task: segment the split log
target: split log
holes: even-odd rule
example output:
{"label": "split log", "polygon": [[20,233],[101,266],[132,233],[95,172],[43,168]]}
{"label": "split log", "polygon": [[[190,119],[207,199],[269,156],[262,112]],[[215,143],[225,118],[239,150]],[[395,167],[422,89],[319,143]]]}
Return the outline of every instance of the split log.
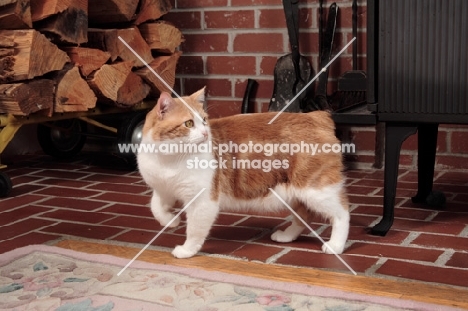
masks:
{"label": "split log", "polygon": [[30,0],[31,12],[31,17],[33,22],[39,21],[51,16],[57,14],[66,10],[74,0]]}
{"label": "split log", "polygon": [[62,70],[57,73],[54,79],[57,85],[56,88],[54,104],[54,112],[63,112],[86,111],[96,106],[97,98],[88,84],[80,75],[78,67],[74,66],[74,67]]}
{"label": "split log", "polygon": [[[60,41],[76,44],[79,44],[87,42],[88,21],[88,0],[32,0],[35,5],[38,6],[37,11],[32,10],[35,15],[34,18],[43,18],[43,16],[49,16],[49,17],[34,24],[35,28],[55,35]],[[55,7],[55,9],[48,10],[49,7]]]}
{"label": "split log", "polygon": [[4,84],[0,84],[0,113],[6,113],[15,115],[26,116],[36,112],[42,111],[49,116],[52,116],[54,93],[54,83],[52,80],[44,79],[38,79],[22,83]]}
{"label": "split log", "polygon": [[122,23],[129,22],[135,17],[135,13],[139,3],[139,0],[93,0],[89,1],[89,5],[88,9],[89,15],[89,20],[91,25],[96,25],[118,23]]}
{"label": "split log", "polygon": [[66,51],[71,60],[79,69],[82,75],[86,77],[96,70],[102,67],[110,58],[110,53],[97,49],[88,48],[80,47],[66,47],[62,50]]}
{"label": "split log", "polygon": [[14,37],[12,36],[7,36],[3,35],[0,31],[0,49],[7,48],[12,48],[15,46]]}
{"label": "split log", "polygon": [[174,53],[175,49],[180,45],[183,40],[183,36],[180,30],[179,30],[174,26],[167,22],[159,21],[160,22],[148,23],[142,24],[138,26],[142,36],[148,44],[151,49],[159,52],[166,53]]}
{"label": "split log", "polygon": [[93,28],[88,30],[88,46],[92,48],[96,48],[110,53],[113,62],[118,58],[124,61],[132,61],[134,67],[141,67],[145,65],[142,63],[137,56],[119,40],[119,35],[147,64],[153,60],[151,50],[146,42],[141,35],[139,29],[135,27],[132,28],[120,29],[97,29]]}
{"label": "split log", "polygon": [[0,29],[25,29],[32,28],[32,20],[30,6],[30,0],[2,0],[0,3]]}
{"label": "split log", "polygon": [[[172,89],[175,82],[175,74],[177,62],[182,52],[176,52],[169,56],[160,56],[153,60],[149,65]],[[154,98],[159,97],[160,93],[164,91],[171,93],[172,91],[147,67],[144,67],[134,72],[141,77],[151,88],[150,96]]]}
{"label": "split log", "polygon": [[170,0],[141,0],[138,14],[134,23],[138,25],[147,21],[151,21],[156,20],[168,12],[172,7]]}
{"label": "split log", "polygon": [[5,42],[14,42],[14,47],[8,46],[1,49],[0,58],[0,83],[30,79],[55,70],[60,70],[70,59],[65,52],[61,50],[47,39],[44,35],[35,30],[4,30],[0,32],[0,38],[3,38]]}
{"label": "split log", "polygon": [[119,107],[130,107],[142,101],[149,94],[150,88],[139,76],[132,72],[132,62],[130,61],[107,65],[103,65],[100,69],[96,71],[88,82],[91,87],[95,92],[101,102],[115,105]]}

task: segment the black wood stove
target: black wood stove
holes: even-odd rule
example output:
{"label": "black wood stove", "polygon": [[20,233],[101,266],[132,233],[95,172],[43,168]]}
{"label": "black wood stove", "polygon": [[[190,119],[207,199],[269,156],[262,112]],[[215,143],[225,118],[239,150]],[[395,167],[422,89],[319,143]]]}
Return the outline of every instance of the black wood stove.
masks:
{"label": "black wood stove", "polygon": [[368,0],[367,50],[368,74],[367,107],[334,116],[337,123],[362,124],[385,123],[385,156],[383,218],[372,230],[372,234],[385,235],[393,223],[394,209],[401,144],[411,135],[418,133],[418,192],[411,200],[418,203],[441,203],[443,197],[432,192],[438,128],[439,124],[468,124],[468,0]]}

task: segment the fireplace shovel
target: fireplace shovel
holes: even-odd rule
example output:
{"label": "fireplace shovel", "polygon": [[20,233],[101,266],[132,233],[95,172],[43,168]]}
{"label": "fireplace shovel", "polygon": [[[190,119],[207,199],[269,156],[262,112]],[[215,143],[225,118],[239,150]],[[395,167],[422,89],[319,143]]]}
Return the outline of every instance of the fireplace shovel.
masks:
{"label": "fireplace shovel", "polygon": [[[312,67],[306,57],[299,54],[299,27],[298,23],[299,15],[299,7],[298,9],[299,0],[283,0],[283,4],[287,25],[289,40],[291,48],[291,53],[283,56],[278,59],[274,71],[274,88],[272,97],[269,106],[269,111],[279,111],[283,109],[296,94],[302,90],[312,76]],[[301,112],[304,100],[307,96],[307,92],[303,92],[300,96],[285,109],[286,112]]]}

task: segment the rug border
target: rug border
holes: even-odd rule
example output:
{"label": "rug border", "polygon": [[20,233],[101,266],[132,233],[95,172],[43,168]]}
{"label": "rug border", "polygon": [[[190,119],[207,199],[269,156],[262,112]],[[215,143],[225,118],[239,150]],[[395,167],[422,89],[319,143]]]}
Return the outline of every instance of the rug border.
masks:
{"label": "rug border", "polygon": [[[399,308],[411,308],[421,310],[440,310],[441,305],[407,299],[400,297],[393,297],[365,294],[342,290],[330,287],[274,280],[239,274],[228,272],[209,270],[198,267],[184,267],[167,263],[162,264],[140,260],[135,260],[129,268],[133,268],[153,270],[160,270],[168,272],[177,273],[192,277],[214,282],[222,282],[235,284],[248,287],[260,288],[299,294],[308,295],[312,293],[317,296],[321,297],[353,300],[365,303],[374,303]],[[112,254],[98,254],[88,251],[97,246],[108,251],[110,247],[117,248],[119,253],[123,250],[135,251],[135,248],[80,241],[71,241],[66,240],[60,242],[53,246],[45,245],[32,245],[16,249],[6,253],[0,257],[0,267],[11,261],[31,253],[36,252],[44,251],[64,256],[69,256],[77,259],[98,262],[102,264],[106,264],[123,267],[127,264],[129,260]],[[164,253],[158,251],[146,250],[154,255],[163,255]],[[449,310],[461,310],[446,305],[443,307]],[[83,248],[83,246],[89,246],[82,250],[73,249],[73,247]]]}

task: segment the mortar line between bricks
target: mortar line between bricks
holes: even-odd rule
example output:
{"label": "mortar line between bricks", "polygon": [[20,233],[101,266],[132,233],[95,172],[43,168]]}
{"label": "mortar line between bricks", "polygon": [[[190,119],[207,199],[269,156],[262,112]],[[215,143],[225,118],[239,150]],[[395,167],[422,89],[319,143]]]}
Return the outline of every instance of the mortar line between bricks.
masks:
{"label": "mortar line between bricks", "polygon": [[414,244],[403,245],[404,241],[400,244],[390,243],[383,243],[378,241],[360,240],[349,240],[355,243],[363,243],[371,245],[389,246],[400,247],[404,247],[416,249],[434,250],[439,251],[443,251],[447,250],[447,248],[439,247],[428,247],[424,245],[420,245]]}
{"label": "mortar line between bricks", "polygon": [[419,232],[410,232],[408,236],[398,245],[400,246],[404,246],[409,247],[409,246],[413,247],[417,247],[417,245],[411,245],[411,244],[416,238],[420,236],[421,233]]}
{"label": "mortar line between bricks", "polygon": [[230,226],[236,226],[250,218],[252,216],[245,215],[247,216],[245,216],[239,220],[231,224]]}
{"label": "mortar line between bricks", "polygon": [[[53,207],[49,210],[45,211],[33,214],[34,215],[30,215],[22,219],[22,220],[29,219],[43,219],[48,218],[43,216],[43,215],[47,213],[54,212],[61,210],[62,209],[55,207]],[[57,219],[54,219],[54,221],[57,221]],[[13,223],[8,223],[11,224]]]}
{"label": "mortar line between bricks", "polygon": [[254,29],[261,29],[260,25],[260,21],[261,11],[262,9],[256,6],[254,10]]}
{"label": "mortar line between bricks", "polygon": [[[381,259],[386,261],[391,260],[401,263],[410,263],[426,267],[431,267],[448,268],[466,271],[468,271],[468,268],[453,267],[449,267],[445,266],[441,267],[435,264],[435,262],[418,260],[407,259],[391,257],[379,257],[370,255],[358,254],[348,254],[348,256],[355,258],[365,258],[376,259],[377,261]],[[294,251],[298,250],[303,252],[312,253],[321,253],[321,252],[317,250],[303,249],[297,249],[288,247],[289,251]],[[369,269],[372,268],[371,266]]]}
{"label": "mortar line between bricks", "polygon": [[[258,234],[246,241],[244,242],[248,244],[261,239],[268,235],[268,234],[272,231],[266,228],[263,228]],[[243,227],[246,228],[253,228],[251,227]]]}
{"label": "mortar line between bricks", "polygon": [[[317,224],[322,226],[319,227],[319,228],[315,230],[316,234],[320,235],[321,234],[331,225],[325,224]],[[311,232],[307,234],[307,236],[314,237],[315,237],[315,234],[314,236]],[[312,224],[314,224],[313,222]]]}
{"label": "mortar line between bricks", "polygon": [[[468,271],[468,268],[457,267],[447,266],[440,266],[438,265],[434,262],[427,261],[413,260],[409,259],[393,258],[394,257],[390,258],[384,257],[388,259],[388,260],[392,260],[401,263],[410,263],[415,264],[420,266],[429,267],[434,267],[451,269],[464,271]],[[363,256],[366,257],[370,257],[368,256]],[[376,257],[371,257],[374,258]]]}
{"label": "mortar line between bricks", "polygon": [[272,256],[271,256],[265,260],[265,263],[268,264],[276,263],[277,260],[291,251],[292,250],[288,247],[286,248],[283,249],[283,250],[276,254]]}
{"label": "mortar line between bricks", "polygon": [[347,240],[345,244],[345,250],[348,249],[350,249],[351,246],[356,243],[355,241],[351,240]]}
{"label": "mortar line between bricks", "polygon": [[[110,207],[114,204],[116,203],[114,202],[107,202],[107,204],[106,204],[101,207],[99,207],[95,209],[91,210],[91,212],[99,212],[104,209]],[[97,200],[93,200],[93,202],[97,202],[95,201]],[[120,215],[118,214],[116,213],[116,215]],[[96,201],[98,202],[100,202],[100,201]],[[110,214],[112,214],[111,212]]]}
{"label": "mortar line between bricks", "polygon": [[[100,214],[105,215],[114,216],[108,219],[103,220],[100,222],[96,224],[100,225],[107,226],[110,226],[105,224],[106,222],[111,221],[119,217],[119,215],[117,215],[109,213],[102,213]],[[95,213],[94,211],[90,211],[90,213]]]}
{"label": "mortar line between bricks", "polygon": [[[430,235],[436,236],[453,237],[460,237],[459,234],[444,233],[432,231],[421,231],[417,232],[414,233],[416,233]],[[466,229],[464,229],[460,232],[462,232]],[[407,230],[402,230],[405,231],[409,231]],[[440,222],[437,223],[441,224]],[[468,225],[464,225],[467,226],[468,226]]]}
{"label": "mortar line between bricks", "polygon": [[314,253],[322,253],[318,244],[317,245],[318,248],[316,249],[307,249],[299,247],[292,246],[289,242],[289,245],[287,246],[281,244],[283,243],[278,243],[276,244],[263,242],[257,241],[252,241],[247,244],[264,246],[281,249],[287,249],[295,251],[304,251]]}
{"label": "mortar line between bricks", "polygon": [[446,267],[446,263],[450,260],[455,252],[456,251],[452,249],[448,249],[444,251],[435,262],[436,265],[442,267]]}
{"label": "mortar line between bricks", "polygon": [[[32,183],[29,184],[31,184],[44,187],[35,191],[40,191],[45,189],[48,188],[54,187],[70,189],[85,190],[100,191],[98,190],[88,189],[89,186],[92,186],[90,185],[88,185],[80,187],[76,187],[63,185],[47,184],[43,184],[40,182],[36,181]],[[54,178],[50,177],[52,178],[45,178],[48,179],[56,179],[58,178]],[[67,180],[66,178],[66,181],[76,181],[74,180]],[[85,181],[81,181],[79,182],[83,182]],[[56,196],[52,196],[50,197],[54,197]],[[78,181],[80,180],[75,180]]]}
{"label": "mortar line between bricks", "polygon": [[[404,262],[416,264],[425,266],[438,267],[434,262],[408,259],[392,257],[378,257],[373,255],[361,254],[349,254],[347,255],[356,258],[367,258],[379,260],[392,260],[404,263]],[[285,253],[277,257],[275,261],[280,257],[285,254],[291,251],[299,251],[309,253],[319,254],[322,253],[319,249],[307,249],[291,246],[284,247],[283,245],[284,249],[281,253]],[[250,244],[260,245],[272,247],[282,248],[281,245],[268,244],[256,242]],[[274,261],[270,262],[268,260],[273,257],[275,257],[279,254],[275,254],[266,260],[265,263],[274,263]],[[459,268],[453,267],[456,269],[468,270],[468,268]],[[416,247],[422,249],[427,249],[422,247]],[[374,243],[377,244],[379,243]],[[391,245],[394,246],[396,245]]]}
{"label": "mortar line between bricks", "polygon": [[[154,234],[156,230],[150,229],[131,228],[118,226],[109,226],[107,227],[111,227],[119,229],[123,229],[131,231],[140,231]],[[185,232],[183,233],[176,233],[174,232],[182,228],[178,227],[176,228],[171,228],[171,230],[166,231],[162,234],[167,234],[169,233],[178,236],[185,237]],[[223,240],[221,239],[215,239],[218,240]],[[140,243],[143,244],[145,243]],[[175,230],[172,230],[173,229]]]}
{"label": "mortar line between bricks", "polygon": [[[234,53],[234,46],[235,34],[230,31],[228,33],[228,39],[227,43],[226,52],[230,54]],[[206,61],[205,64],[206,66]]]}
{"label": "mortar line between bricks", "polygon": [[77,188],[75,187],[64,186],[50,185],[43,185],[45,186],[40,189],[35,190],[31,192],[30,193],[30,194],[41,195],[45,196],[49,198],[68,198],[72,199],[77,197],[75,196],[59,196],[48,194],[46,194],[36,193],[50,188],[57,188],[67,190],[71,190],[69,189],[76,190],[82,190],[92,192],[96,192],[96,194],[94,194],[84,197],[80,197],[80,199],[94,198],[95,197],[102,194],[107,193],[104,191],[94,190]]}
{"label": "mortar line between bricks", "polygon": [[364,271],[364,274],[367,275],[372,275],[376,274],[376,271],[384,264],[388,261],[388,258],[379,258],[376,263],[375,263],[369,268]]}
{"label": "mortar line between bricks", "polygon": [[[46,179],[50,179],[47,177],[43,177],[39,179],[35,179],[37,178],[34,176],[25,175],[21,175],[16,177],[27,177],[35,178],[34,183],[33,181],[32,184],[34,184],[43,181]],[[31,182],[25,182],[23,183],[15,184],[16,188],[17,186],[26,185],[30,185],[31,183]],[[11,179],[13,183],[15,180],[17,178],[15,177]]]}
{"label": "mortar line between bricks", "polygon": [[[404,198],[399,202],[395,203],[394,207],[396,208],[401,207],[403,207],[404,204],[410,202],[411,202],[411,198]],[[396,196],[395,199],[397,198]]]}
{"label": "mortar line between bricks", "polygon": [[438,211],[433,211],[430,215],[425,218],[425,219],[423,220],[428,222],[433,220],[439,213]]}
{"label": "mortar line between bricks", "polygon": [[[28,234],[36,232],[37,233],[44,233],[42,232],[37,232],[36,229],[34,230],[25,232],[11,237],[6,239],[1,239],[0,237],[0,243],[6,242],[8,241],[12,241],[16,239],[24,236]],[[54,233],[48,233],[47,234],[51,235]]]}
{"label": "mortar line between bricks", "polygon": [[350,204],[349,206],[349,210],[350,214],[352,212],[359,207],[359,204]]}
{"label": "mortar line between bricks", "polygon": [[[92,201],[97,202],[112,204],[123,204],[128,205],[134,207],[149,207],[145,204],[146,205],[137,204],[126,202],[120,202],[105,200],[101,199],[97,199],[96,196],[100,196],[99,195],[108,193],[108,191],[101,191],[103,192],[99,192],[98,194],[87,197],[81,197],[80,199],[84,200],[88,199],[92,199]],[[58,197],[61,198],[67,198],[72,199],[76,197]],[[53,197],[55,196],[50,196]]]}
{"label": "mortar line between bricks", "polygon": [[[133,230],[132,228],[122,228],[123,230],[121,232],[117,233],[116,234],[106,238],[105,240],[107,241],[109,240],[113,240],[117,237],[121,235],[129,232]],[[118,228],[120,227],[115,227]]]}
{"label": "mortar line between bricks", "polygon": [[26,235],[30,233],[38,233],[52,235],[61,235],[57,233],[45,232],[40,231],[40,230],[57,225],[60,222],[55,222],[55,223],[48,225],[43,226],[27,232],[17,235],[8,239],[2,240],[0,241],[7,241],[15,239]]}
{"label": "mortar line between bricks", "polygon": [[[16,210],[22,208],[27,207],[31,205],[37,205],[42,206],[40,203],[50,198],[51,198],[51,196],[39,194],[36,194],[34,192],[35,197],[36,196],[44,197],[43,198],[36,200],[38,201],[30,202],[26,203],[13,208],[9,209],[3,212],[7,212]],[[34,193],[29,193],[29,194],[33,194]]]}
{"label": "mortar line between bricks", "polygon": [[[141,180],[139,177],[133,176],[122,175],[114,174],[109,174],[102,172],[97,173],[91,172],[89,174],[80,178],[76,179],[77,180],[81,180],[84,178],[86,178],[96,176],[105,176],[118,178],[123,176],[123,177],[135,179],[136,181],[140,181]],[[88,181],[91,182],[97,182],[95,181]],[[99,182],[103,182],[101,181],[96,181]],[[125,184],[127,183],[122,183]],[[73,180],[75,180],[74,178]]]}
{"label": "mortar line between bricks", "polygon": [[464,226],[466,227],[460,232],[458,236],[460,237],[464,237],[468,238],[468,224]]}
{"label": "mortar line between bricks", "polygon": [[[36,177],[38,176],[48,178],[61,178],[65,179],[76,180],[87,176],[95,173],[88,172],[76,171],[65,169],[54,169],[48,168],[50,169],[42,169],[38,171],[34,171],[33,173],[28,173],[26,174],[32,176]],[[40,173],[50,173],[48,172],[52,172],[73,173],[85,174],[87,175],[77,178],[67,178],[62,176],[58,177],[50,176],[41,176]],[[24,176],[26,175],[21,175]]]}
{"label": "mortar line between bricks", "polygon": [[[104,226],[100,223],[95,223],[87,222],[76,220],[61,219],[46,217],[33,217],[31,218],[42,220],[54,221],[58,222],[58,223],[53,225],[57,225],[59,223],[76,224],[81,225],[86,225],[95,227]],[[107,226],[105,227],[115,227],[113,226],[105,225]]]}
{"label": "mortar line between bricks", "polygon": [[[86,211],[81,210],[82,209],[68,207],[58,206],[47,205],[42,202],[40,202],[40,204],[33,203],[36,205],[42,207],[53,208],[57,210],[58,209],[70,211],[76,211],[85,212]],[[95,200],[89,200],[89,201],[101,203],[108,203],[102,207],[97,208],[93,210],[86,210],[87,213],[88,212],[99,212],[101,209],[109,207],[116,203],[116,202],[101,201]],[[74,199],[71,197],[56,197],[52,196],[49,198],[67,198]],[[83,200],[87,200],[85,197]],[[108,213],[111,214],[113,213]]]}
{"label": "mortar line between bricks", "polygon": [[[94,189],[89,189],[90,187],[97,186],[103,184],[108,184],[107,182],[103,182],[91,181],[83,181],[85,182],[89,182],[90,184],[81,188],[81,189],[92,190]],[[112,184],[114,184],[113,182]]]}
{"label": "mortar line between bricks", "polygon": [[375,195],[383,189],[383,187],[379,187],[377,188],[373,191],[368,194],[370,196],[381,196],[379,195]]}
{"label": "mortar line between bricks", "polygon": [[371,228],[375,226],[375,225],[381,221],[382,217],[383,216],[379,216],[378,218],[377,216],[377,219],[371,222],[367,227]]}

